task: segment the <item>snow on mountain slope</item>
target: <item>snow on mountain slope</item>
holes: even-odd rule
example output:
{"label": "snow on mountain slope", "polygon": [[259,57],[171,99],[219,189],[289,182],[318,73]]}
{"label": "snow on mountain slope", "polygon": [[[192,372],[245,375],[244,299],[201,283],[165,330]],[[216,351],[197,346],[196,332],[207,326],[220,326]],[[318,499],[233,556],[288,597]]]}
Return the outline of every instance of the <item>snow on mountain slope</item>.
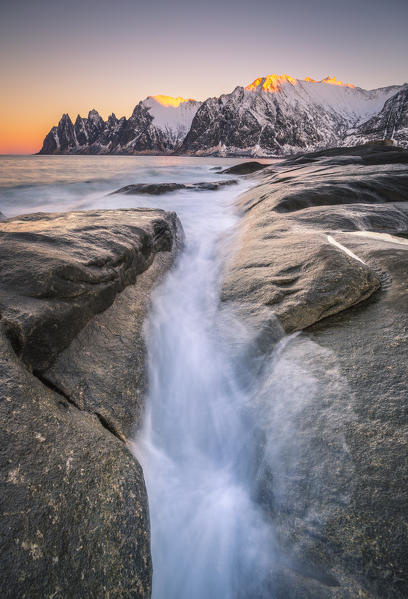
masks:
{"label": "snow on mountain slope", "polygon": [[365,143],[380,139],[391,140],[398,145],[404,147],[408,147],[408,85],[404,85],[391,97],[386,102],[380,111],[365,122],[349,131],[344,141],[344,145],[353,145]]}
{"label": "snow on mountain slope", "polygon": [[118,119],[112,114],[105,123],[96,110],[91,110],[87,118],[78,116],[74,125],[68,115],[64,115],[57,127],[53,127],[45,139],[40,153],[114,153],[118,154],[173,153],[196,155],[279,156],[294,152],[314,150],[337,145],[352,145],[365,140],[388,138],[392,120],[392,137],[403,146],[408,144],[407,105],[406,96],[400,92],[408,86],[391,86],[368,91],[330,76],[318,81],[308,77],[302,80],[285,75],[272,74],[255,80],[245,87],[238,87],[230,93],[201,102],[195,100],[161,95],[147,97],[137,105],[129,118]]}
{"label": "snow on mountain slope", "polygon": [[191,126],[192,121],[198,109],[202,103],[193,99],[186,99],[179,97],[175,98],[168,96],[159,95],[155,96],[150,96],[141,103],[146,107],[153,118],[153,125],[166,133],[175,146],[182,142]]}
{"label": "snow on mountain slope", "polygon": [[369,91],[338,81],[335,77],[317,81],[311,79],[299,80],[286,75],[273,75],[260,77],[244,88],[239,86],[230,94],[210,99],[203,103],[193,120],[191,128],[181,147],[181,152],[202,155],[209,154],[226,155],[278,156],[293,152],[316,149],[339,144],[349,131],[377,113],[388,99],[399,90],[400,85]]}
{"label": "snow on mountain slope", "polygon": [[127,119],[123,116],[120,120],[112,113],[105,123],[96,110],[91,110],[86,118],[78,116],[74,125],[68,115],[64,115],[57,127],[53,127],[45,139],[40,154],[67,153],[78,153],[103,154],[110,153],[127,154],[150,153],[171,153],[180,145],[188,131],[194,116],[201,103],[192,99],[186,100],[180,97],[175,98],[168,96],[151,96],[140,102],[135,108],[131,116]]}

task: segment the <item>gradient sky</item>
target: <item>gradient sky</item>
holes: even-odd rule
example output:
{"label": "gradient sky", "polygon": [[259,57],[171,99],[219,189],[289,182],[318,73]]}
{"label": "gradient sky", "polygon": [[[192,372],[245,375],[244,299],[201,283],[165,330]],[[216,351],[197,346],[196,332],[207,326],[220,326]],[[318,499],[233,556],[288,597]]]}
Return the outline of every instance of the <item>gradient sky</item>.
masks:
{"label": "gradient sky", "polygon": [[0,153],[31,153],[39,150],[44,136],[65,111],[74,119],[79,112],[85,117],[91,108],[96,108],[104,118],[110,113],[129,116],[135,104],[149,95],[163,94],[201,99],[232,91],[236,85],[246,85],[259,76],[273,73],[320,79],[330,75],[367,89],[408,82],[408,0],[279,0],[175,0],[171,1],[157,0],[8,0],[0,10],[1,91],[0,98]]}

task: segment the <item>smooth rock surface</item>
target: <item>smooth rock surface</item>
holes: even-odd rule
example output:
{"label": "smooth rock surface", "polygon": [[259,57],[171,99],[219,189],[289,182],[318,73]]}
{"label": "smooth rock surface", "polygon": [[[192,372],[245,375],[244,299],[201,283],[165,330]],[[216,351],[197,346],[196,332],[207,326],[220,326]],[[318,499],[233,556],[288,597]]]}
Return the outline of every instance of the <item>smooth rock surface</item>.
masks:
{"label": "smooth rock surface", "polygon": [[[148,503],[142,470],[128,447],[127,437],[141,417],[146,374],[143,323],[154,287],[173,262],[182,242],[182,229],[174,213],[145,209],[27,215],[2,222],[0,249],[4,274],[1,287],[2,313],[0,336],[0,408],[3,425],[0,459],[2,492],[1,539],[1,596],[26,598],[107,597],[147,599],[151,593],[151,565]],[[22,344],[16,344],[16,327],[24,333]],[[59,342],[46,344],[57,331]],[[40,363],[41,373],[34,369]]]}
{"label": "smooth rock surface", "polygon": [[226,169],[222,170],[220,174],[231,174],[244,175],[253,173],[259,171],[263,169],[268,165],[260,163],[256,161],[247,161],[233,166]]}
{"label": "smooth rock surface", "polygon": [[61,352],[92,317],[112,304],[118,292],[136,281],[136,276],[149,267],[157,251],[170,251],[172,247],[176,216],[159,210],[137,209],[133,210],[75,212],[60,214],[41,213],[21,216],[1,222],[0,227],[0,258],[1,262],[0,309],[3,321],[16,352],[26,365],[37,371],[43,371],[51,365],[57,354]]}
{"label": "smooth rock surface", "polygon": [[[281,339],[268,360],[262,390],[256,401],[263,416],[259,500],[273,524],[281,554],[271,572],[271,595],[280,599],[289,597],[312,599],[403,599],[408,596],[407,478],[408,421],[406,369],[408,351],[408,192],[404,152],[399,165],[394,151],[389,152],[380,147],[371,150],[368,164],[344,159],[344,149],[333,150],[295,166],[288,161],[274,166],[275,174],[262,174],[261,183],[239,198],[238,207],[243,215],[236,237],[236,252],[228,266],[223,289],[223,298],[232,302],[242,315],[267,313],[261,328],[276,314],[287,331],[304,331]],[[271,336],[269,348],[277,341]],[[285,204],[289,211],[279,210]]]}
{"label": "smooth rock surface", "polygon": [[1,335],[0,405],[2,428],[0,460],[2,508],[1,521],[1,566],[0,589],[2,597],[29,599],[49,597],[101,597],[105,596],[145,598],[150,597],[151,581],[151,564],[149,540],[149,519],[146,494],[142,470],[126,446],[101,425],[97,417],[74,407],[60,395],[48,389],[35,377],[27,371],[16,357],[2,330]]}

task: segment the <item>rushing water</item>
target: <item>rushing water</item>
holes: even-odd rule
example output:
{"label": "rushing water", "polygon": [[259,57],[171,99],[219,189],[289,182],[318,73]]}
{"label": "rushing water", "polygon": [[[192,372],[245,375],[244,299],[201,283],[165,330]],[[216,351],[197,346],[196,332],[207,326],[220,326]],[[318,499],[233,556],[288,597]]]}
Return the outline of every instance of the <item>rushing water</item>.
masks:
{"label": "rushing water", "polygon": [[[185,248],[176,265],[154,293],[151,315],[146,325],[150,382],[144,423],[134,442],[134,452],[143,465],[148,490],[151,520],[153,568],[153,599],[263,599],[272,597],[269,576],[277,558],[272,531],[256,502],[257,485],[265,465],[258,452],[262,445],[268,467],[274,467],[274,498],[285,506],[288,485],[309,475],[296,470],[301,458],[309,453],[313,437],[302,433],[306,421],[311,431],[323,408],[324,421],[334,424],[326,429],[331,448],[348,468],[340,422],[344,420],[345,405],[337,415],[330,398],[340,395],[347,396],[333,357],[310,341],[294,336],[283,339],[271,356],[255,363],[247,360],[252,332],[219,299],[223,264],[231,249],[231,240],[236,222],[232,201],[245,189],[245,183],[211,192],[180,191],[157,197],[109,195],[112,191],[130,183],[211,181],[219,177],[213,167],[234,164],[237,160],[145,157],[0,157],[0,211],[9,216],[30,212],[101,208],[157,207],[178,212],[185,231]],[[308,481],[308,496],[304,497],[301,509],[305,522],[309,519],[317,526],[319,487],[324,477],[334,487],[338,469]]]}
{"label": "rushing water", "polygon": [[182,191],[158,197],[107,195],[125,184],[140,182],[195,182],[220,178],[213,166],[225,166],[237,160],[168,158],[95,157],[0,157],[0,210],[7,216],[36,211],[63,211],[77,209],[130,207],[147,205],[177,211],[185,232],[185,249],[176,267],[156,293],[148,330],[150,387],[144,426],[135,444],[135,451],[144,468],[150,504],[154,572],[153,595],[155,599],[223,599],[260,596],[271,544],[270,532],[252,498],[257,465],[248,387],[239,362],[226,341],[227,332],[238,323],[219,308],[219,286],[222,263],[235,222],[232,200],[244,189],[243,183],[213,192]]}
{"label": "rushing water", "polygon": [[255,430],[251,408],[251,390],[243,373],[244,366],[226,341],[226,328],[237,326],[232,316],[226,320],[226,312],[220,309],[219,290],[222,261],[234,221],[231,191],[214,194],[204,202],[198,200],[194,210],[184,211],[178,206],[186,233],[186,247],[177,267],[156,292],[148,329],[150,390],[144,427],[136,442],[136,453],[144,468],[150,503],[154,573],[153,599],[223,599],[261,596],[272,544],[270,532],[253,500],[257,463],[254,438]]}

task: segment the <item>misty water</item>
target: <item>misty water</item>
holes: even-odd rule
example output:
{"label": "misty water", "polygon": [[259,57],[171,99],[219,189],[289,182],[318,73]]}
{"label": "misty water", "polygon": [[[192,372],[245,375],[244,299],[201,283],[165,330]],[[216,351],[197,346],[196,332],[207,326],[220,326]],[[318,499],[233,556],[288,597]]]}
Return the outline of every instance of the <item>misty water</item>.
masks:
{"label": "misty water", "polygon": [[[149,497],[152,533],[152,552],[154,568],[153,599],[260,597],[271,560],[272,535],[254,500],[257,466],[254,413],[251,407],[253,388],[245,375],[246,363],[237,354],[236,340],[242,332],[234,314],[221,307],[219,297],[223,260],[228,254],[235,222],[232,203],[234,196],[240,189],[218,192],[187,206],[177,203],[176,209],[182,220],[186,236],[184,252],[175,269],[155,293],[152,312],[147,329],[150,390],[144,426],[136,441],[135,451],[144,468]],[[229,343],[234,336],[235,345]]]}
{"label": "misty water", "polygon": [[[318,398],[346,394],[333,355],[299,335],[282,338],[270,355],[254,357],[251,353],[258,328],[242,321],[233,308],[219,301],[224,267],[232,252],[237,221],[233,200],[250,185],[246,181],[214,191],[197,192],[184,190],[159,196],[108,195],[114,190],[132,183],[213,181],[220,177],[213,168],[233,164],[238,160],[201,158],[37,156],[33,157],[0,157],[0,211],[8,217],[29,212],[127,208],[148,206],[176,211],[184,227],[185,246],[175,265],[154,293],[150,316],[145,327],[148,351],[149,388],[143,424],[135,428],[134,453],[143,466],[149,499],[153,569],[153,599],[261,599],[274,597],[269,576],[282,557],[277,556],[273,531],[259,504],[259,485],[266,467],[274,469],[274,501],[285,504],[287,491],[282,481],[299,480],[296,463],[309,451],[310,438],[299,432],[303,420],[313,428],[314,414],[326,409],[327,434],[338,455],[346,452],[337,421],[346,419],[346,405],[340,415],[333,414],[330,400]],[[302,497],[302,515],[317,527],[319,487],[323,478],[330,481],[335,471],[315,475],[308,483],[308,496]]]}

